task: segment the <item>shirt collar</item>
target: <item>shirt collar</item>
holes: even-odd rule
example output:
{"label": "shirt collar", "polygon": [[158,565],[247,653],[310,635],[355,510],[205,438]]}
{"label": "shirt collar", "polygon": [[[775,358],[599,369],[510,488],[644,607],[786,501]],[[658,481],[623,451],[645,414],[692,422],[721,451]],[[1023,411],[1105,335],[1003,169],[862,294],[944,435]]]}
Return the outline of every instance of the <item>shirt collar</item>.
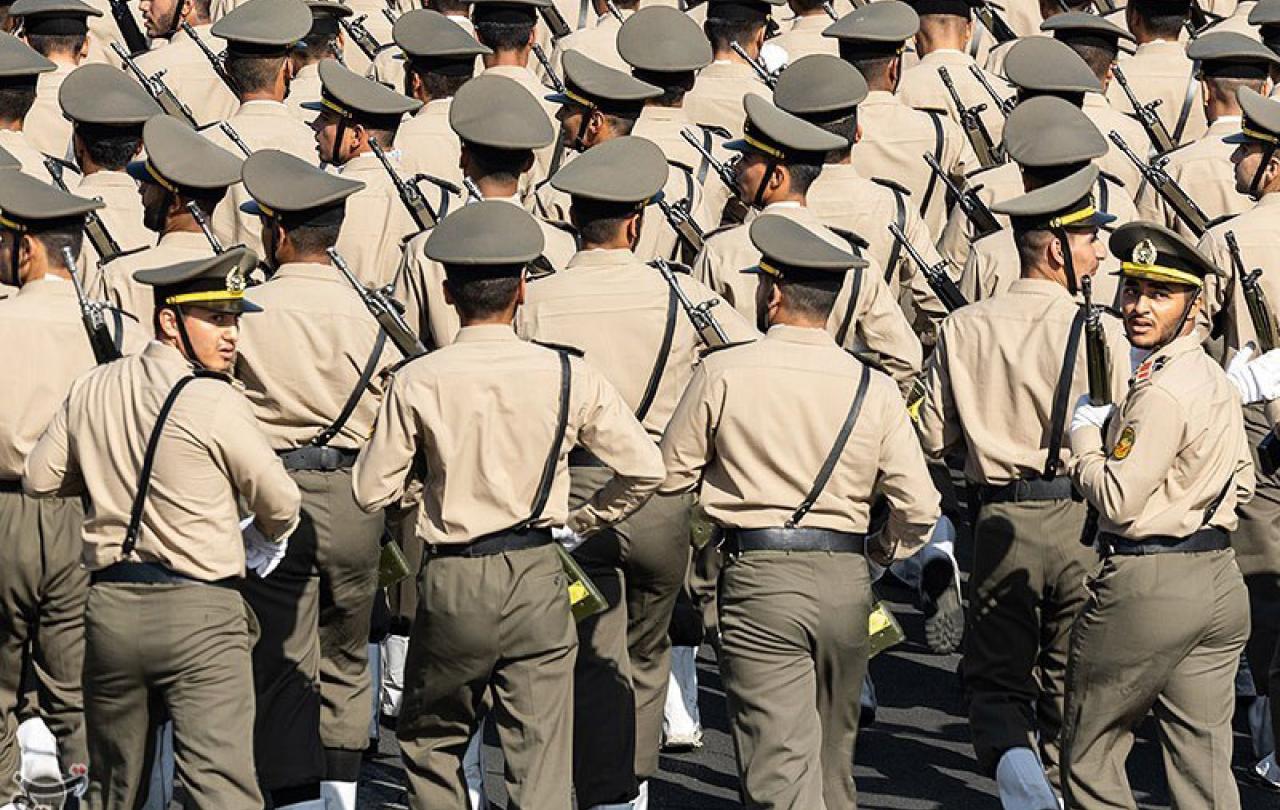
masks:
{"label": "shirt collar", "polygon": [[1067,299],[1072,299],[1069,291],[1063,286],[1054,281],[1040,278],[1029,278],[1021,277],[1013,280],[1009,288],[1009,292],[1032,295],[1060,296]]}
{"label": "shirt collar", "polygon": [[835,347],[835,343],[829,332],[825,328],[809,327],[802,327],[780,324],[770,326],[765,336],[765,340]]}
{"label": "shirt collar", "polygon": [[341,277],[338,270],[328,263],[294,262],[281,265],[271,277],[271,281],[278,279],[308,279],[346,283]]}
{"label": "shirt collar", "polygon": [[631,250],[616,248],[612,249],[592,249],[580,250],[573,255],[569,261],[567,267],[591,267],[618,266],[632,264],[639,261]]}
{"label": "shirt collar", "polygon": [[483,324],[481,325],[463,326],[457,334],[454,343],[486,342],[502,342],[519,340],[511,324]]}
{"label": "shirt collar", "polygon": [[75,296],[75,290],[70,280],[52,275],[46,275],[39,279],[26,283],[19,288],[15,297],[40,296],[48,296],[71,297]]}
{"label": "shirt collar", "polygon": [[136,190],[138,183],[130,175],[123,171],[102,170],[83,175],[80,182],[80,187],[96,187],[100,188],[107,187],[132,188]]}

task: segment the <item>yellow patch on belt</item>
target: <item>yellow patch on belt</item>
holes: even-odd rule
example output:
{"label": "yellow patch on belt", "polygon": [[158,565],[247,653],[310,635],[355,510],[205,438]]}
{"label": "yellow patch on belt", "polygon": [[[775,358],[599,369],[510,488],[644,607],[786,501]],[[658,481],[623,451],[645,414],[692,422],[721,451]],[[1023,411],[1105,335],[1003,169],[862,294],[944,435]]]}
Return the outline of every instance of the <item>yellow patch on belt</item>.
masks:
{"label": "yellow patch on belt", "polygon": [[1126,426],[1122,431],[1112,451],[1112,457],[1116,460],[1124,460],[1130,453],[1135,441],[1135,432],[1132,426]]}

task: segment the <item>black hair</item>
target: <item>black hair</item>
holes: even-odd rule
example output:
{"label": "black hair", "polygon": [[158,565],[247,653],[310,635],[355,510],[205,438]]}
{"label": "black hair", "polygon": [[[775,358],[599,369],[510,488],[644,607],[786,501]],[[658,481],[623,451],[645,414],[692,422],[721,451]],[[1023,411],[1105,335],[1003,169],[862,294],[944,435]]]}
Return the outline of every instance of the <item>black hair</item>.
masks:
{"label": "black hair", "polygon": [[512,22],[498,22],[486,20],[479,20],[474,22],[475,33],[478,41],[495,51],[504,51],[517,50],[526,46],[536,24],[534,21],[516,23]]}
{"label": "black hair", "polygon": [[79,138],[90,159],[103,169],[121,172],[137,154],[142,143],[142,125],[125,127],[107,126],[76,122],[74,126],[74,132]]}
{"label": "black hair", "polygon": [[627,219],[637,213],[637,205],[633,203],[622,203],[583,199],[574,197],[570,207],[570,220],[577,230],[584,244],[602,244],[612,240],[624,225]]}
{"label": "black hair", "polygon": [[28,83],[6,83],[0,87],[0,121],[16,121],[25,119],[36,99],[36,84],[34,78]]}
{"label": "black hair", "polygon": [[520,281],[520,275],[501,275],[471,276],[468,268],[456,268],[446,264],[445,268],[447,285],[460,318],[469,321],[494,316],[511,307],[515,299]]}
{"label": "black hair", "polygon": [[253,56],[229,52],[225,61],[226,70],[233,80],[242,95],[271,89],[284,65],[286,57],[282,55],[264,56]]}

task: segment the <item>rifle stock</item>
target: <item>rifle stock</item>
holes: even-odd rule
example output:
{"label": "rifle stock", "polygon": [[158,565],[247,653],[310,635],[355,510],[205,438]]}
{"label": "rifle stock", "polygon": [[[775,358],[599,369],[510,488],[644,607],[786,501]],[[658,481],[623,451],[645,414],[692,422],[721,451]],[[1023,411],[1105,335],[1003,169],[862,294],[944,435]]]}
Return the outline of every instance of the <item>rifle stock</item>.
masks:
{"label": "rifle stock", "polygon": [[924,153],[924,159],[943,184],[974,228],[974,241],[1003,229],[988,206],[976,195],[977,187],[970,187],[962,190],[946,173],[932,153]]}
{"label": "rifle stock", "polygon": [[988,107],[984,102],[972,107],[965,106],[946,67],[938,67],[938,73],[957,111],[961,125],[982,167],[989,168],[1002,163],[993,139],[979,115]]}
{"label": "rifle stock", "polygon": [[1101,308],[1092,304],[1092,277],[1086,276],[1080,281],[1086,312],[1084,327],[1089,400],[1092,405],[1100,405],[1111,404],[1114,398],[1111,390],[1111,363],[1104,330],[1101,320]]}
{"label": "rifle stock", "polygon": [[335,248],[329,247],[327,252],[332,262],[360,296],[367,309],[376,319],[391,341],[406,359],[427,354],[427,349],[420,339],[414,334],[405,321],[399,308],[389,294],[389,288],[379,289],[371,289],[362,284],[354,275],[345,261]]}
{"label": "rifle stock", "polygon": [[666,219],[677,235],[695,255],[702,250],[706,235],[680,204],[674,205],[660,199],[657,204]]}
{"label": "rifle stock", "polygon": [[935,265],[930,265],[910,242],[896,222],[888,224],[889,229],[895,239],[901,244],[912,260],[920,269],[930,287],[948,312],[953,312],[969,303],[947,273],[945,261]]}
{"label": "rifle stock", "polygon": [[1135,166],[1144,178],[1170,207],[1179,218],[1197,238],[1202,237],[1208,228],[1209,219],[1203,211],[1185,191],[1163,168],[1163,159],[1158,158],[1155,162],[1149,164],[1141,159],[1129,146],[1117,131],[1112,130],[1109,134],[1110,139]]}
{"label": "rifle stock", "polygon": [[119,359],[122,355],[108,329],[102,314],[102,304],[88,298],[76,270],[76,258],[69,247],[63,246],[61,250],[64,262],[71,278],[81,311],[82,321],[97,363],[104,364]]}
{"label": "rifle stock", "polygon": [[700,340],[708,348],[715,348],[729,343],[729,338],[710,310],[719,303],[720,299],[711,299],[700,304],[694,304],[680,285],[669,263],[661,259],[656,259],[651,263],[659,272],[672,290],[678,302],[688,318]]}

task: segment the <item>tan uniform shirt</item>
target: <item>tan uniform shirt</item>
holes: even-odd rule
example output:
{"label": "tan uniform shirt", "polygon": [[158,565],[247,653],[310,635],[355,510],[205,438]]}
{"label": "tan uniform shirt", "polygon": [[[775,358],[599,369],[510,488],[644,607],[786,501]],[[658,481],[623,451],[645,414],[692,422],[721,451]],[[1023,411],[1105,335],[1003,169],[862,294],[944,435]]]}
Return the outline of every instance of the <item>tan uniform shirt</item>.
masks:
{"label": "tan uniform shirt", "polygon": [[[1179,42],[1158,40],[1139,45],[1132,56],[1121,55],[1118,62],[1133,92],[1141,102],[1146,103],[1157,99],[1161,100],[1156,112],[1178,144],[1185,144],[1203,136],[1208,127],[1203,108],[1199,101],[1199,83],[1192,71],[1192,63],[1185,53],[1185,46]],[[1132,108],[1118,83],[1113,81],[1107,89],[1108,98],[1117,109],[1128,111]],[[1184,109],[1186,109],[1186,123],[1179,138],[1175,129]]]}
{"label": "tan uniform shirt", "polygon": [[[839,348],[825,331],[775,324],[761,341],[708,354],[694,376],[661,443],[668,474],[660,492],[677,493],[700,488],[699,500],[709,517],[722,526],[741,528],[781,528],[804,499],[832,447],[860,382],[861,364]],[[929,478],[920,448],[913,436],[903,400],[889,377],[873,371],[861,412],[827,484],[800,525],[846,532],[867,532],[872,499],[878,491],[887,497],[892,511],[886,531],[898,544],[896,556],[907,557],[923,545],[939,515],[939,498]]]}
{"label": "tan uniform shirt", "polygon": [[937,116],[941,129],[941,138],[929,114],[906,105],[896,96],[886,91],[872,91],[858,107],[858,119],[862,136],[852,149],[852,162],[863,176],[889,179],[911,190],[913,203],[919,210],[928,203],[922,214],[931,234],[941,234],[946,216],[946,189],[934,176],[922,156],[927,153],[937,155],[941,166],[956,182],[963,182],[964,175],[977,167],[977,160],[962,129],[948,116]]}
{"label": "tan uniform shirt", "polygon": [[321,101],[323,84],[319,75],[319,63],[313,63],[304,66],[292,77],[285,103],[289,110],[300,123],[308,124],[314,120],[317,115],[316,111],[302,108],[304,103],[315,103]]}
{"label": "tan uniform shirt", "polygon": [[[861,273],[861,283],[857,283],[858,272],[849,273],[828,321],[828,331],[837,336],[847,317],[850,325],[842,339],[846,348],[876,352],[889,372],[900,385],[907,386],[921,367],[922,347],[884,281],[883,270],[873,261]],[[756,311],[755,293],[760,277],[741,271],[755,265],[761,257],[749,238],[749,226],[743,225],[721,231],[709,237],[693,268],[693,276],[722,296],[751,322],[759,323],[762,315]],[[775,204],[765,208],[763,213],[776,214],[793,219],[841,250],[850,251],[849,242],[826,228],[812,209],[794,204]],[[856,299],[850,301],[856,285],[858,289]]]}
{"label": "tan uniform shirt", "polygon": [[[630,250],[596,249],[577,252],[562,271],[530,284],[516,319],[517,334],[526,339],[572,346],[583,351],[585,359],[604,374],[634,413],[638,410],[656,366],[665,331],[670,289],[656,269],[640,261]],[[701,344],[685,313],[677,305],[670,348],[662,361],[658,389],[642,421],[651,436],[660,437],[696,365]],[[760,337],[743,316],[728,306],[716,306],[712,311],[732,343]],[[695,305],[718,298],[702,284],[682,273],[677,275],[678,283]]]}
{"label": "tan uniform shirt", "polygon": [[[927,394],[920,408],[917,428],[926,456],[940,460],[953,450],[966,449],[965,475],[973,483],[1000,485],[1042,475],[1046,466],[1053,404],[1070,326],[1080,308],[1064,287],[1046,279],[1018,279],[1004,293],[955,311],[940,327],[937,345],[926,367]],[[1129,372],[1128,345],[1118,318],[1103,316],[1112,367],[1112,391],[1118,395],[1124,388]],[[1077,354],[1064,423],[1060,462],[1064,465],[1069,455],[1070,439],[1067,429],[1077,398],[1088,389],[1086,355],[1082,340]]]}
{"label": "tan uniform shirt", "polygon": [[[346,204],[346,213],[336,247],[359,279],[379,279],[381,284],[389,283],[401,261],[401,247],[403,240],[419,230],[397,192],[392,181],[376,156],[370,152],[356,157],[342,166],[340,172],[343,178],[365,182],[365,188],[350,196]],[[405,174],[398,166],[398,156],[393,152],[387,155],[393,167]],[[430,189],[423,189],[429,196]]]}
{"label": "tan uniform shirt", "polygon": [[[1205,136],[1170,154],[1165,169],[1169,175],[1201,209],[1210,220],[1226,215],[1240,214],[1254,205],[1249,197],[1236,191],[1234,167],[1230,160],[1235,145],[1223,143],[1222,138],[1239,131],[1241,119],[1238,115],[1217,119],[1209,128]],[[1138,200],[1138,208],[1141,218],[1166,225],[1193,241],[1197,238],[1149,183],[1144,185]]]}
{"label": "tan uniform shirt", "polygon": [[818,54],[838,55],[839,50],[837,39],[822,36],[822,32],[832,24],[831,18],[820,8],[816,14],[795,17],[788,29],[769,41],[786,52],[788,64],[793,63],[807,55]]}
{"label": "tan uniform shirt", "polygon": [[[537,99],[546,113],[554,131],[559,131],[559,123],[556,118],[560,105],[546,99],[553,91],[541,83],[529,67],[523,67],[507,65],[496,65],[484,69],[481,73],[502,76],[517,81]],[[535,151],[535,165],[528,182],[531,187],[549,176],[549,172],[556,146],[554,142],[546,147]]]}
{"label": "tan uniform shirt", "polygon": [[687,93],[684,99],[684,108],[689,118],[698,123],[721,127],[727,130],[735,137],[742,137],[746,115],[743,100],[748,93],[767,98],[771,95],[768,87],[761,82],[751,67],[741,62],[715,61],[699,72],[692,90]]}
{"label": "tan uniform shirt", "polygon": [[[276,451],[304,446],[337,419],[370,359],[381,328],[337,269],[327,264],[294,263],[281,266],[268,282],[251,289],[247,296],[265,310],[242,319],[235,376],[244,383],[246,396],[269,443]],[[382,391],[382,372],[401,357],[393,345],[386,341],[375,364],[376,371],[353,412],[328,446],[356,450],[368,440]]]}
{"label": "tan uniform shirt", "polygon": [[[552,447],[559,412],[560,362],[555,351],[519,340],[508,325],[481,325],[462,328],[455,342],[401,367],[392,378],[378,415],[372,438],[355,464],[353,487],[357,502],[368,512],[398,501],[414,460],[425,462],[426,478],[416,532],[428,545],[465,543],[486,534],[507,529],[529,518],[546,458]],[[533,525],[543,527],[564,525],[585,536],[619,521],[641,506],[663,480],[661,455],[619,394],[590,363],[571,357],[571,385],[566,433],[557,450],[556,472],[544,510]],[[567,454],[576,444],[589,450],[616,472],[614,478],[570,514]]]}
{"label": "tan uniform shirt", "polygon": [[708,224],[719,224],[720,215],[731,195],[729,189],[705,160],[681,135],[681,130],[689,128],[720,162],[725,163],[734,155],[723,148],[724,140],[709,133],[696,125],[683,107],[663,107],[650,105],[643,109],[632,130],[631,135],[649,139],[659,146],[669,162],[692,169],[694,178],[700,185]]}
{"label": "tan uniform shirt", "polygon": [[[557,42],[551,53],[551,60],[557,75],[563,78],[564,74],[562,62],[564,53],[569,50],[576,51],[604,65],[629,74],[631,69],[618,53],[616,38],[622,24],[611,12],[598,16],[594,26],[576,31]],[[631,10],[620,9],[623,20],[635,13]]]}
{"label": "tan uniform shirt", "polygon": [[[130,561],[157,562],[178,573],[204,580],[217,580],[244,575],[245,559],[239,524],[240,498],[269,538],[287,535],[299,517],[300,493],[263,437],[242,394],[224,380],[198,379],[182,390],[161,432],[137,544]],[[78,380],[26,462],[23,487],[32,496],[53,494],[66,482],[82,482],[89,495],[84,526],[84,565],[93,572],[123,560],[122,547],[147,442],[163,402],[177,381],[191,373],[191,366],[176,349],[153,341],[141,354],[104,366]]]}
{"label": "tan uniform shirt", "polygon": [[1141,157],[1145,157],[1150,149],[1150,142],[1141,124],[1121,111],[1129,107],[1113,108],[1106,95],[1095,93],[1087,93],[1084,98],[1082,109],[1108,141],[1108,152],[1096,161],[1100,169],[1111,174],[1123,182],[1126,190],[1131,197],[1136,196],[1141,185],[1141,174],[1137,168],[1119,149],[1117,145],[1110,141],[1109,134],[1113,130],[1119,133],[1130,147]]}
{"label": "tan uniform shirt", "polygon": [[[1184,537],[1209,524],[1230,531],[1237,527],[1236,506],[1251,499],[1256,480],[1238,392],[1192,335],[1176,339],[1139,365],[1132,385],[1109,421],[1105,442],[1099,429],[1087,426],[1075,432],[1076,445],[1069,469],[1078,490],[1099,510],[1099,529],[1133,539],[1160,536]],[[1225,496],[1210,516],[1205,511],[1224,492]]]}
{"label": "tan uniform shirt", "polygon": [[[12,481],[21,477],[24,461],[64,399],[74,380],[95,366],[96,362],[86,333],[74,288],[70,280],[52,276],[26,283],[0,303],[0,337],[6,347],[0,358],[7,393],[0,400],[0,480]],[[147,341],[146,333],[137,323],[126,317],[121,320],[123,330],[117,333],[115,317],[105,312],[106,323],[125,353],[139,352]]]}
{"label": "tan uniform shirt", "polygon": [[135,316],[141,324],[151,324],[154,307],[153,288],[140,284],[132,278],[136,271],[160,267],[212,256],[214,251],[202,233],[172,232],[161,236],[154,247],[123,257],[104,266],[102,273],[102,290],[100,295],[113,305]]}
{"label": "tan uniform shirt", "polygon": [[[36,147],[30,135],[23,130],[0,130],[0,147],[20,162],[20,171],[45,183],[51,183],[51,176],[44,164],[45,155]],[[64,180],[73,192],[77,187],[78,177],[72,170],[66,170],[63,175]]]}
{"label": "tan uniform shirt", "polygon": [[[902,102],[913,108],[943,110],[959,125],[960,116],[938,73],[938,67],[945,67],[964,105],[969,108],[979,104],[987,104],[980,117],[995,144],[999,144],[1002,138],[1004,119],[992,99],[970,72],[969,67],[977,64],[969,54],[944,48],[924,55],[918,65],[904,71],[900,79],[897,94]],[[996,92],[1005,96],[1012,95],[1008,83],[1003,79],[988,73],[987,78]]]}
{"label": "tan uniform shirt", "polygon": [[56,69],[39,75],[37,79],[36,100],[24,120],[24,131],[31,142],[42,153],[64,159],[70,157],[70,143],[72,132],[71,122],[64,117],[58,99],[58,93],[63,81],[78,65],[55,61]]}
{"label": "tan uniform shirt", "polygon": [[1273,311],[1280,305],[1280,253],[1277,249],[1277,218],[1280,214],[1280,194],[1266,194],[1251,208],[1232,218],[1209,229],[1198,246],[1215,265],[1231,275],[1232,281],[1226,285],[1211,278],[1205,296],[1211,316],[1221,312],[1225,343],[1230,348],[1239,348],[1257,339],[1242,291],[1242,285],[1238,283],[1225,239],[1226,231],[1234,232],[1247,273],[1260,268],[1259,283]]}
{"label": "tan uniform shirt", "polygon": [[446,98],[429,101],[411,117],[405,119],[395,135],[394,146],[401,154],[401,163],[408,174],[424,173],[447,180],[460,186],[463,178],[460,162],[461,147],[460,140],[449,124],[449,114],[452,98]]}
{"label": "tan uniform shirt", "polygon": [[[157,235],[143,225],[143,208],[137,182],[125,172],[111,171],[100,171],[84,176],[81,180],[77,193],[83,196],[100,199],[107,205],[97,212],[109,234],[124,252],[152,246],[156,243]],[[99,258],[90,241],[86,237],[83,252],[90,270],[85,286],[86,290],[97,296],[102,288],[101,272],[97,266]]]}
{"label": "tan uniform shirt", "polygon": [[[425,232],[415,236],[406,243],[395,279],[395,298],[405,305],[405,319],[414,332],[429,346],[443,346],[452,343],[460,327],[457,311],[445,301],[443,292],[444,266],[425,256],[425,243],[431,232]],[[545,243],[543,254],[556,271],[563,270],[577,251],[576,237],[570,232],[535,216],[535,220],[543,233]],[[511,204],[524,207],[518,197],[502,198]]]}
{"label": "tan uniform shirt", "polygon": [[[180,29],[167,44],[163,44],[136,58],[137,64],[146,75],[152,76],[161,70],[165,71],[162,79],[178,99],[190,108],[199,125],[206,126],[230,117],[239,107],[238,99],[219,78],[197,45]],[[193,26],[197,36],[217,54],[221,41],[210,33],[211,24]]]}

